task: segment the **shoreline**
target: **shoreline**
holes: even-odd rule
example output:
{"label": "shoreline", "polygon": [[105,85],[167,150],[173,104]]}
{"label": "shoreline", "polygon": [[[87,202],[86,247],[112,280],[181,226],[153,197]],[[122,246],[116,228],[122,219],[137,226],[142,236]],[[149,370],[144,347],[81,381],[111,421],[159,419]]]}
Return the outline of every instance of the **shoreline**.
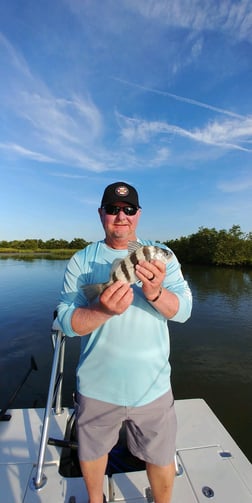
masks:
{"label": "shoreline", "polygon": [[50,250],[46,249],[48,250],[26,250],[0,251],[0,259],[9,258],[44,258],[42,257],[51,258],[59,258],[66,259],[71,257],[75,252],[80,251],[77,249],[68,249]]}

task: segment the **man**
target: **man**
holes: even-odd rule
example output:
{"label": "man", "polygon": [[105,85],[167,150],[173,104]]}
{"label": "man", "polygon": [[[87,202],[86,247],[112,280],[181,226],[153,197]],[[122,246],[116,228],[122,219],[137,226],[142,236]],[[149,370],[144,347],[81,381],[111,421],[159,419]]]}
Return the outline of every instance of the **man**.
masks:
{"label": "man", "polygon": [[[116,443],[121,425],[125,421],[128,446],[132,454],[145,461],[147,473],[155,503],[170,503],[175,471],[174,463],[176,428],[176,419],[170,380],[168,319],[180,322],[186,321],[190,316],[192,304],[191,292],[181,272],[180,266],[174,254],[167,265],[162,260],[140,261],[134,267],[139,281],[133,285],[123,281],[117,280],[107,287],[95,301],[90,304],[81,287],[85,285],[108,282],[110,276],[111,266],[115,259],[121,260],[128,255],[128,241],[137,241],[136,230],[141,211],[137,192],[134,187],[124,182],[110,184],[105,190],[98,210],[105,233],[105,239],[92,244],[74,255],[67,266],[58,314],[58,318],[64,332],[69,336],[81,336],[81,351],[77,374],[76,417],[80,465],[91,503],[103,503],[103,481],[109,452]],[[150,246],[152,242],[138,239],[140,244]]]}

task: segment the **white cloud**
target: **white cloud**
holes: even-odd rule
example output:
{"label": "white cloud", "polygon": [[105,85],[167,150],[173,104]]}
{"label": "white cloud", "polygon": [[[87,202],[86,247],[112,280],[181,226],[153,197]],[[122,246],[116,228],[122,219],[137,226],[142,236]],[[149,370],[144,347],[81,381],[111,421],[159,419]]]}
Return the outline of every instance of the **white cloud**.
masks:
{"label": "white cloud", "polygon": [[223,108],[217,107],[211,104],[207,103],[201,102],[197,100],[183,96],[153,88],[132,82],[126,80],[121,78],[113,77],[113,79],[119,82],[128,86],[134,87],[145,92],[147,92],[167,97],[191,105],[203,108],[212,111],[229,116],[243,119],[244,116]]}
{"label": "white cloud", "polygon": [[52,176],[60,178],[77,179],[88,179],[88,175],[80,174],[67,173],[59,172],[49,172],[50,176]]}
{"label": "white cloud", "polygon": [[19,54],[16,50],[6,37],[0,31],[0,51],[1,59],[3,58],[6,62],[7,67],[8,65],[12,66],[13,70],[17,71],[21,74],[30,78],[31,76],[29,68],[24,58],[20,52]]}
{"label": "white cloud", "polygon": [[63,142],[67,142],[72,145],[77,144],[82,145],[93,141],[100,135],[102,122],[101,116],[97,108],[88,97],[86,100],[74,96],[72,99],[64,100],[54,96],[48,92],[46,93],[37,92],[36,89],[32,94],[23,89],[22,91],[17,92],[15,101],[13,107],[17,115],[29,122],[36,131],[37,138],[39,138],[50,147],[54,144],[58,144]]}
{"label": "white cloud", "polygon": [[200,31],[207,30],[225,32],[231,35],[236,39],[246,39],[252,41],[252,5],[250,0],[242,0],[238,2],[234,2],[231,0],[224,0],[220,1],[206,0],[203,2],[200,0],[152,0],[125,0],[125,2],[132,10],[136,11],[146,18],[158,20],[161,24]]}
{"label": "white cloud", "polygon": [[214,121],[209,124],[201,130],[198,129],[193,131],[194,138],[207,143],[233,148],[250,152],[252,152],[252,149],[247,148],[242,145],[247,143],[245,142],[250,142],[252,137],[252,117],[245,117],[241,119],[226,120],[222,121]]}
{"label": "white cloud", "polygon": [[0,143],[0,149],[8,152],[15,155],[40,162],[48,162],[52,163],[57,162],[56,160],[43,154],[42,153],[33,151],[25,148],[19,145],[12,143]]}
{"label": "white cloud", "polygon": [[171,155],[170,153],[170,149],[169,149],[166,147],[162,147],[157,149],[155,157],[154,156],[150,162],[151,165],[155,165],[159,166],[165,163],[169,160]]}
{"label": "white cloud", "polygon": [[159,135],[176,135],[190,139],[199,142],[216,146],[227,149],[237,149],[243,151],[252,152],[252,150],[242,145],[251,141],[252,135],[252,118],[246,117],[240,119],[234,118],[233,120],[215,121],[209,123],[204,127],[200,129],[196,128],[190,130],[162,121],[149,121],[142,119],[131,118],[118,114],[122,137],[127,141],[136,142],[142,142],[147,143],[151,137]]}
{"label": "white cloud", "polygon": [[187,49],[183,55],[183,57],[179,56],[181,57],[172,58],[173,61],[172,66],[172,70],[171,70],[173,74],[174,75],[178,74],[181,70],[184,70],[187,66],[188,68],[192,64],[198,59],[202,52],[203,46],[203,39],[202,37],[198,37],[194,40],[195,39],[191,40],[192,39],[192,35],[191,33],[186,42],[186,45]]}
{"label": "white cloud", "polygon": [[240,175],[239,178],[220,182],[217,187],[221,191],[227,193],[234,193],[249,190],[252,188],[252,177],[248,175],[249,176],[246,176]]}
{"label": "white cloud", "polygon": [[[64,99],[53,94],[41,79],[32,74],[24,58],[9,42],[5,37],[0,36],[0,47],[2,51],[0,55],[0,63],[5,59],[5,74],[6,78],[1,80],[0,87],[0,103],[2,111],[7,110],[9,116],[13,116],[21,125],[17,131],[10,128],[8,143],[2,140],[1,149],[12,151],[21,156],[47,162],[59,162],[68,163],[99,172],[106,169],[103,162],[96,159],[95,155],[88,154],[96,147],[103,133],[103,119],[100,112],[85,89],[81,97],[74,94]],[[15,142],[11,140],[12,133],[15,138]]]}

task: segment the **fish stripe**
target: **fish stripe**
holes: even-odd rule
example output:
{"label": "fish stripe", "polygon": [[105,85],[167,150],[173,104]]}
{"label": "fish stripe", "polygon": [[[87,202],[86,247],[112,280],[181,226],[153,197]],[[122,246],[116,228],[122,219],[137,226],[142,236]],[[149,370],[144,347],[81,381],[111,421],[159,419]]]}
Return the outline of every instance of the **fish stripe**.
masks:
{"label": "fish stripe", "polygon": [[123,260],[120,265],[121,265],[121,270],[125,277],[128,282],[130,282],[131,278],[131,277],[127,268],[127,265],[125,261]]}
{"label": "fish stripe", "polygon": [[151,253],[149,247],[145,246],[144,246],[142,251],[143,251],[144,256],[146,261],[149,261],[150,263],[151,257]]}
{"label": "fish stripe", "polygon": [[134,267],[135,266],[136,266],[138,262],[139,258],[138,260],[138,252],[136,251],[132,253],[129,257],[130,260]]}
{"label": "fish stripe", "polygon": [[114,271],[112,275],[112,279],[114,283],[115,282],[118,280],[116,272],[118,271]]}

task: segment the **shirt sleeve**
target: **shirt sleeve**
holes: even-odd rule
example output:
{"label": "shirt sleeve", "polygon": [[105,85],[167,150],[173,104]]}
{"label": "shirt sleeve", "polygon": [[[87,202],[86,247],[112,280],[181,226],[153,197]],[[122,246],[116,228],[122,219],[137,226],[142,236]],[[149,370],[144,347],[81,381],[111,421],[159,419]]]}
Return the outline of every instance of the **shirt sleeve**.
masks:
{"label": "shirt sleeve", "polygon": [[73,331],[71,322],[73,311],[78,307],[87,305],[87,301],[80,288],[84,274],[82,263],[84,260],[84,256],[85,249],[73,255],[73,257],[68,262],[64,276],[63,285],[60,296],[60,301],[57,309],[58,315],[57,314],[58,320],[63,332],[68,336],[72,337],[80,335]]}
{"label": "shirt sleeve", "polygon": [[192,308],[192,294],[188,284],[183,275],[181,269],[181,267],[176,256],[173,253],[173,258],[167,265],[166,272],[166,276],[163,285],[166,289],[176,294],[179,300],[179,308],[176,314],[171,318],[169,320],[178,322],[183,323],[190,317]]}

